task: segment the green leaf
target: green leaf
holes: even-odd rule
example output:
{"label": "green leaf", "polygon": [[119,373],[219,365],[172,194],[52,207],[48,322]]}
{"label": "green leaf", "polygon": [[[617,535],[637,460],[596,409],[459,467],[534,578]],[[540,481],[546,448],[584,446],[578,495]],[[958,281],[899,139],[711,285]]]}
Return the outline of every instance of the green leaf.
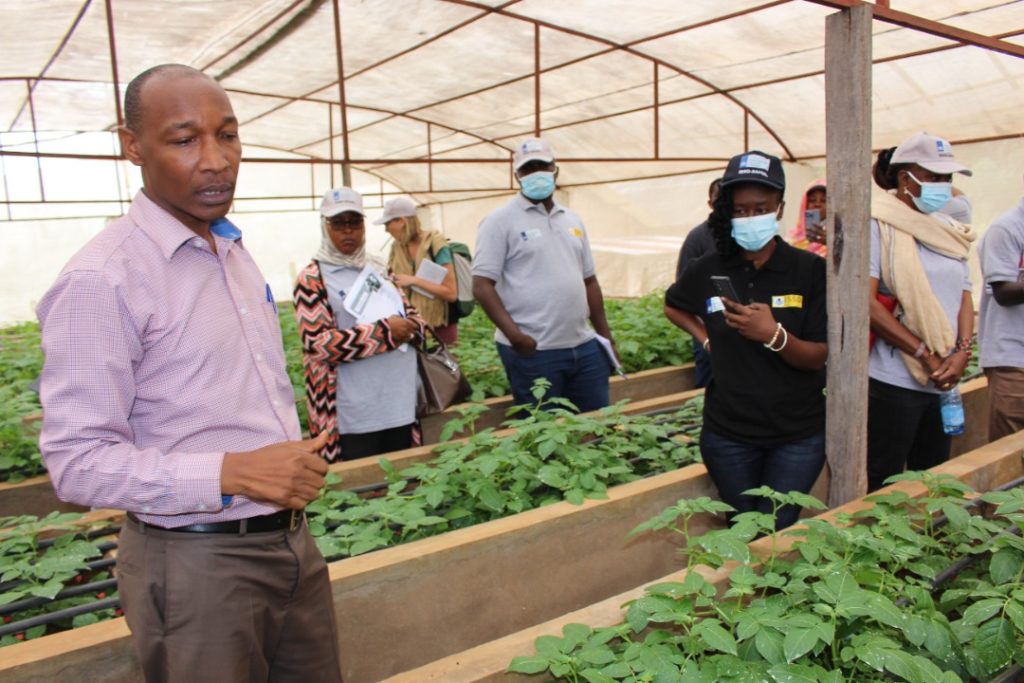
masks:
{"label": "green leaf", "polygon": [[585,499],[584,491],[575,488],[565,492],[565,500],[570,503],[576,505],[582,505]]}
{"label": "green leaf", "polygon": [[549,663],[546,658],[539,656],[520,656],[513,659],[506,671],[510,673],[535,674],[543,672],[548,669]]}
{"label": "green leaf", "polygon": [[1005,608],[1006,614],[1010,619],[1018,631],[1024,633],[1024,605],[1013,600],[1009,600],[1006,604]]}
{"label": "green leaf", "polygon": [[540,654],[549,657],[556,657],[563,654],[561,647],[562,639],[555,636],[546,635],[540,636],[534,641],[535,650]]}
{"label": "green leaf", "polygon": [[712,649],[734,655],[737,655],[737,644],[732,634],[724,629],[717,620],[705,619],[697,624],[693,629],[693,633],[699,637]]}
{"label": "green leaf", "polygon": [[979,659],[989,672],[997,671],[1009,663],[1017,651],[1013,626],[1006,619],[1000,618],[986,622],[980,626],[974,639],[973,643]]}
{"label": "green leaf", "polygon": [[814,669],[818,668],[794,664],[782,664],[771,667],[768,672],[769,674],[776,683],[819,683],[820,679],[820,674]]}
{"label": "green leaf", "polygon": [[793,662],[808,652],[814,647],[818,640],[818,636],[814,629],[796,628],[787,629],[784,639],[784,653],[787,662]]}
{"label": "green leaf", "polygon": [[997,598],[991,598],[982,600],[971,605],[964,611],[962,621],[963,625],[970,626],[976,626],[981,624],[992,617],[1002,609],[1004,600]]}
{"label": "green leaf", "polygon": [[786,663],[786,659],[784,651],[784,640],[782,635],[773,629],[767,628],[761,628],[756,634],[754,638],[755,647],[758,653],[767,661],[772,664],[779,664]]}
{"label": "green leaf", "polygon": [[576,655],[578,659],[586,663],[600,666],[608,664],[616,660],[616,656],[609,647],[593,647],[582,650]]}
{"label": "green leaf", "polygon": [[571,623],[563,626],[562,631],[564,638],[562,648],[562,652],[567,653],[576,648],[590,637],[592,630],[589,626],[577,623]]}
{"label": "green leaf", "polygon": [[1019,576],[1024,568],[1024,557],[1018,550],[1011,548],[1002,548],[992,555],[989,565],[989,570],[993,584],[1000,585],[1015,579]]}
{"label": "green leaf", "polygon": [[647,627],[649,620],[647,612],[641,608],[638,602],[633,602],[627,610],[626,619],[634,633],[639,633]]}
{"label": "green leaf", "polygon": [[581,677],[590,683],[616,683],[614,679],[599,671],[592,669],[586,669],[580,672]]}
{"label": "green leaf", "polygon": [[52,579],[40,585],[33,585],[29,590],[29,594],[34,596],[47,598],[52,600],[64,587],[63,581],[59,579]]}

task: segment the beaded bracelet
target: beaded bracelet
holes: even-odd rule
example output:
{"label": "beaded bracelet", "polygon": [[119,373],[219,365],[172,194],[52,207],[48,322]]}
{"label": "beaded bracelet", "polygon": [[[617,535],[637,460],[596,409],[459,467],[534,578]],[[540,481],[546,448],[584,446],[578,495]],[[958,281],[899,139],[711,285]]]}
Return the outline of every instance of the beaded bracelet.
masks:
{"label": "beaded bracelet", "polygon": [[765,347],[770,349],[774,345],[778,338],[783,327],[781,323],[777,321],[775,330],[773,335],[767,343],[763,343]]}
{"label": "beaded bracelet", "polygon": [[957,352],[957,351],[965,353],[969,360],[973,355],[972,338],[958,338],[955,345],[953,352]]}
{"label": "beaded bracelet", "polygon": [[702,345],[704,350],[707,351],[710,340],[711,339],[707,338],[703,341]]}
{"label": "beaded bracelet", "polygon": [[[786,346],[788,342],[788,331],[783,327],[781,323],[777,323],[776,331],[771,340],[767,343],[763,345],[770,350],[777,353],[782,351]],[[781,331],[783,338],[781,345],[777,348],[773,347]]]}

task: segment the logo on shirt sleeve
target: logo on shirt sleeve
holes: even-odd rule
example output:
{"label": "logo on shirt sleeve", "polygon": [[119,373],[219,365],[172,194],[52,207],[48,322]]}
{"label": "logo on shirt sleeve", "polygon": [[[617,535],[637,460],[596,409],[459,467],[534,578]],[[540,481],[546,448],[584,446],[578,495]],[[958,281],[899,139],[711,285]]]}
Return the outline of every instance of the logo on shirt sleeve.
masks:
{"label": "logo on shirt sleeve", "polygon": [[569,234],[574,237],[579,238],[583,238],[583,231],[578,227],[569,227],[568,230]]}
{"label": "logo on shirt sleeve", "polygon": [[725,307],[720,296],[714,296],[707,299],[706,304],[708,314],[724,311]]}
{"label": "logo on shirt sleeve", "polygon": [[771,303],[772,308],[803,308],[803,299],[802,295],[794,294],[788,295],[780,295],[772,296]]}

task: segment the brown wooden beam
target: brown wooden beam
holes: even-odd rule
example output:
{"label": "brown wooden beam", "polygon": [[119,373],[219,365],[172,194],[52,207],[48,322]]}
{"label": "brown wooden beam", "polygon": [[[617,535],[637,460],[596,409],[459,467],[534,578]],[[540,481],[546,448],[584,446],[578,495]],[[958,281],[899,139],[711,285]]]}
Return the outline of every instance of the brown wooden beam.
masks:
{"label": "brown wooden beam", "polygon": [[867,3],[862,0],[805,0],[803,1],[837,9],[845,9],[866,5],[872,10],[874,19],[965,44],[983,48],[1015,57],[1024,57],[1024,46],[1019,45],[908,13],[892,9],[886,4],[877,4]]}
{"label": "brown wooden beam", "polygon": [[835,507],[864,495],[867,485],[867,428],[868,377],[864,369],[868,366],[869,296],[870,210],[871,194],[871,92],[872,15],[870,6],[858,5],[826,17],[825,61],[826,73],[826,177],[844,181],[830,183],[828,195],[827,264],[828,346],[826,418],[827,422],[826,452],[831,470],[829,505]]}

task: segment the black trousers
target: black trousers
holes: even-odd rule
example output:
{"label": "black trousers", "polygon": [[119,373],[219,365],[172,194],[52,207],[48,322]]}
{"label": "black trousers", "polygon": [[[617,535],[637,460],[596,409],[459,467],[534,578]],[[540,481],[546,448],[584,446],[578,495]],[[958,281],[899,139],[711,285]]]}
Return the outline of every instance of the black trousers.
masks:
{"label": "black trousers", "polygon": [[344,461],[406,449],[412,447],[412,424],[367,433],[351,434],[340,434],[340,458]]}
{"label": "black trousers", "polygon": [[871,378],[869,386],[868,427],[868,490],[873,491],[882,487],[885,479],[905,470],[926,470],[948,460],[952,439],[943,432],[939,395],[898,387]]}

